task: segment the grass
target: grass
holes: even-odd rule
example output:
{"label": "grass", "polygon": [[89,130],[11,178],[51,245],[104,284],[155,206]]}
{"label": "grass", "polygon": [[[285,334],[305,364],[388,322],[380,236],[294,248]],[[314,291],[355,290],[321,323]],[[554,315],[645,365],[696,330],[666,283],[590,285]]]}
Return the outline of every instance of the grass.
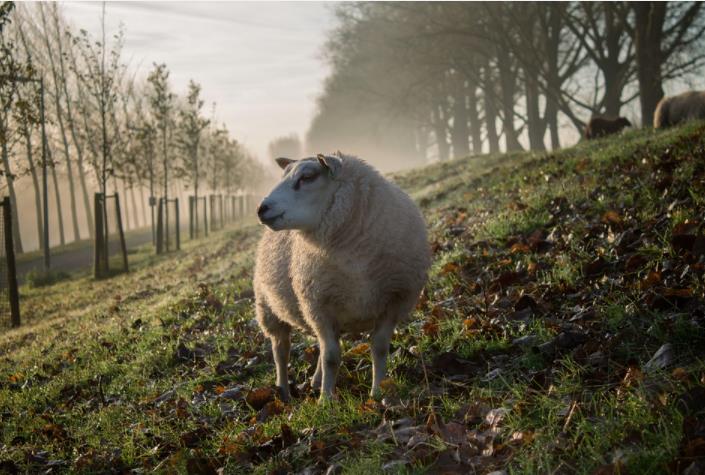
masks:
{"label": "grass", "polygon": [[[549,153],[520,153],[455,160],[392,176],[419,202],[427,218],[434,258],[429,284],[409,323],[399,327],[392,343],[389,378],[382,401],[368,400],[371,367],[364,337],[345,341],[337,400],[321,407],[308,387],[299,388],[290,404],[277,401],[272,390],[273,370],[269,344],[254,324],[251,283],[254,247],[260,231],[254,226],[217,233],[204,240],[184,243],[182,252],[156,257],[145,247],[131,257],[131,272],[97,282],[82,274],[49,285],[21,287],[23,327],[0,332],[0,467],[7,470],[97,473],[133,471],[172,473],[255,473],[322,472],[332,466],[344,473],[401,473],[506,471],[513,473],[658,473],[680,471],[704,454],[699,442],[705,430],[705,331],[702,249],[692,222],[702,220],[705,189],[705,125],[695,124],[657,134],[642,130]],[[312,376],[316,342],[297,334],[293,342],[290,376],[297,384]],[[662,369],[647,370],[645,364],[665,342],[671,344],[673,357]]]}

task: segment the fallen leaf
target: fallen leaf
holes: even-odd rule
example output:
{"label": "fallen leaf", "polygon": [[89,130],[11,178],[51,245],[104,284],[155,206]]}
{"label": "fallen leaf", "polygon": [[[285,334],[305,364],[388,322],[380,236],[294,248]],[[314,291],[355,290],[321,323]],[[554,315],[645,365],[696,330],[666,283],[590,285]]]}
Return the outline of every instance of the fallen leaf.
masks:
{"label": "fallen leaf", "polygon": [[274,391],[269,387],[263,387],[252,390],[248,393],[246,397],[246,403],[252,407],[256,410],[262,409],[265,405],[273,400],[275,395]]}
{"label": "fallen leaf", "polygon": [[456,263],[450,262],[445,264],[442,268],[440,272],[440,275],[446,275],[450,273],[456,273],[460,268]]}
{"label": "fallen leaf", "polygon": [[511,246],[510,251],[511,254],[527,253],[531,250],[529,246],[526,244],[519,242],[518,242]]}
{"label": "fallen leaf", "polygon": [[347,351],[348,356],[349,355],[360,356],[369,353],[370,347],[369,343],[364,343],[364,342],[359,344]]}
{"label": "fallen leaf", "polygon": [[616,211],[612,210],[608,210],[608,211],[604,213],[601,219],[603,223],[607,224],[622,225],[622,219]]}
{"label": "fallen leaf", "polygon": [[422,329],[424,335],[432,337],[438,336],[439,332],[439,327],[438,323],[434,320],[429,320],[424,323]]}

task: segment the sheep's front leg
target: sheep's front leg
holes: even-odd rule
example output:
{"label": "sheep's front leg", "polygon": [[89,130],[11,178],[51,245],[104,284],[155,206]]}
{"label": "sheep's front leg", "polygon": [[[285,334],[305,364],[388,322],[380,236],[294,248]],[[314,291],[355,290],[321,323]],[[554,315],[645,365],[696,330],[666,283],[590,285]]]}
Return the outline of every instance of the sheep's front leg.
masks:
{"label": "sheep's front leg", "polygon": [[381,393],[380,388],[380,383],[386,376],[386,366],[391,338],[393,334],[395,326],[393,321],[388,320],[380,323],[373,331],[371,337],[371,350],[373,370],[373,375],[371,393],[371,397],[379,397]]}
{"label": "sheep's front leg", "polygon": [[276,383],[279,390],[281,399],[284,401],[288,401],[290,396],[289,392],[288,373],[288,364],[290,352],[290,331],[284,331],[279,334],[271,337],[272,347],[276,370]]}
{"label": "sheep's front leg", "polygon": [[318,336],[321,353],[320,352],[321,380],[321,389],[320,400],[324,401],[332,398],[338,372],[341,360],[341,356],[340,345],[338,337],[331,329],[322,331]]}

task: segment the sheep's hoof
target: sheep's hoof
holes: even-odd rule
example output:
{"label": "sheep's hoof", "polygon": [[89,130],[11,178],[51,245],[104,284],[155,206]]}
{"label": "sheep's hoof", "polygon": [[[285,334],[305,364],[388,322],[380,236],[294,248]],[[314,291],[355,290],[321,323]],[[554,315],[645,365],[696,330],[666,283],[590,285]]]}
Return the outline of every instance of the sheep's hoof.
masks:
{"label": "sheep's hoof", "polygon": [[321,405],[325,405],[330,404],[334,401],[338,399],[336,394],[329,394],[321,393],[318,400],[318,404]]}
{"label": "sheep's hoof", "polygon": [[278,387],[279,397],[282,402],[288,402],[290,399],[290,393],[287,387],[286,389],[279,387]]}

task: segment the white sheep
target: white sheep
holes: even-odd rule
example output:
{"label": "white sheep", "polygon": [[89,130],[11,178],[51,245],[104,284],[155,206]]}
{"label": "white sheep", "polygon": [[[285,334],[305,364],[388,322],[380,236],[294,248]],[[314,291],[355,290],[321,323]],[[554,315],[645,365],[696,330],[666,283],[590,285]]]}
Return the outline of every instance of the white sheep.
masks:
{"label": "white sheep", "polygon": [[411,313],[426,282],[430,259],[425,223],[419,209],[405,193],[360,159],[339,153],[335,156],[320,156],[298,160],[277,158],[278,165],[285,170],[283,179],[258,206],[259,220],[267,226],[257,249],[254,283],[257,320],[264,333],[271,339],[276,371],[276,380],[282,399],[289,398],[287,366],[289,358],[291,328],[295,327],[317,337],[320,349],[318,364],[311,385],[320,389],[322,401],[332,396],[341,359],[339,339],[342,333],[370,331],[373,372],[371,395],[377,395],[385,375],[390,340],[397,324]]}

